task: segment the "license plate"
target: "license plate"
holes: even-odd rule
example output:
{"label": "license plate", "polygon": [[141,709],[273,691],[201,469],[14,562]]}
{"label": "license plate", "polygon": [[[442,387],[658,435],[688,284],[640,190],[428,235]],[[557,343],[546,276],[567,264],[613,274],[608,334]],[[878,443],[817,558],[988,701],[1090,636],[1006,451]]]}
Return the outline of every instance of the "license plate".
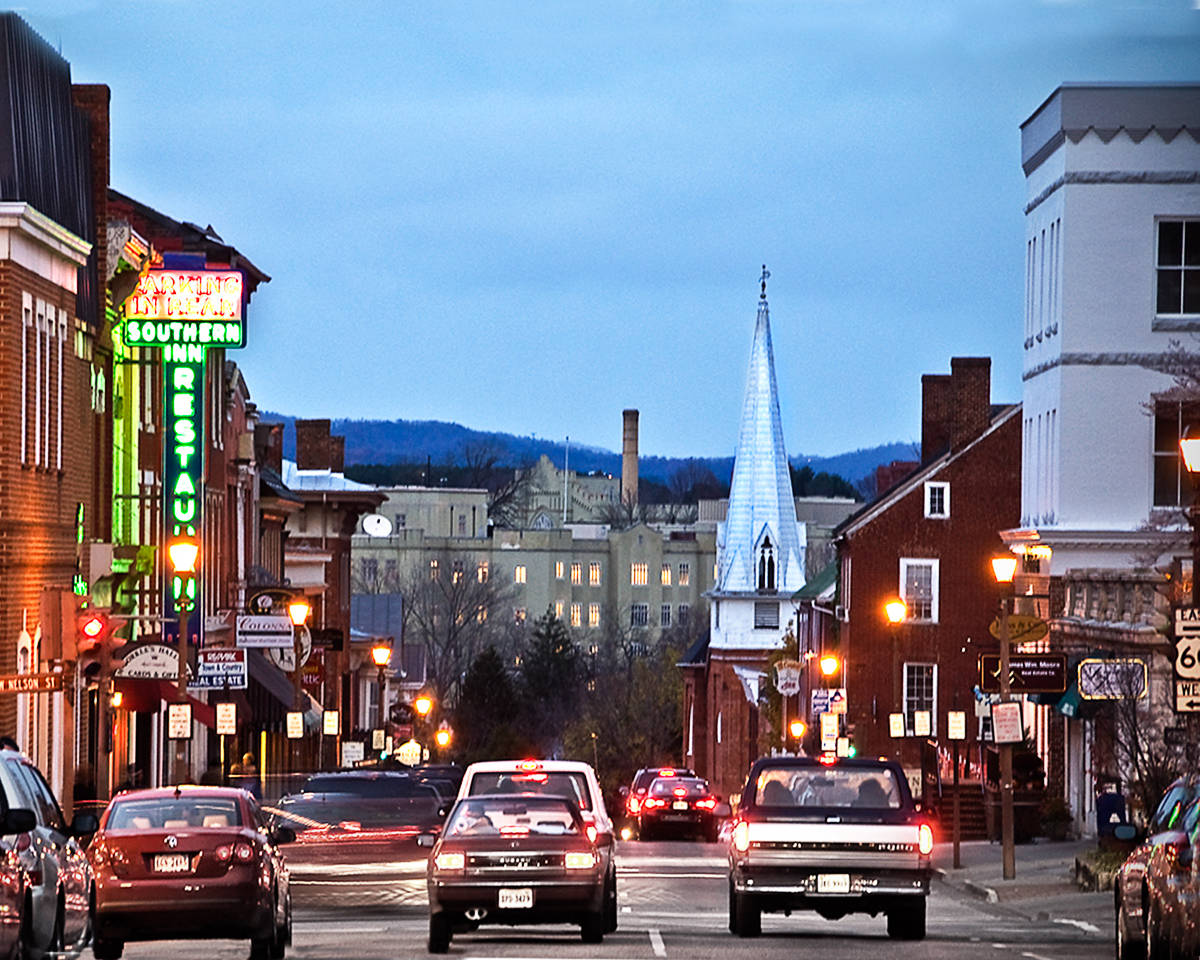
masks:
{"label": "license plate", "polygon": [[164,854],[155,856],[153,862],[153,868],[155,872],[172,873],[182,873],[190,871],[190,857],[186,854]]}
{"label": "license plate", "polygon": [[850,890],[850,878],[848,874],[819,874],[817,877],[817,893],[848,893]]}
{"label": "license plate", "polygon": [[673,802],[672,809],[677,810],[688,810],[688,803],[682,800]]}
{"label": "license plate", "polygon": [[527,909],[533,907],[533,888],[516,888],[514,889],[500,889],[498,893],[498,909]]}

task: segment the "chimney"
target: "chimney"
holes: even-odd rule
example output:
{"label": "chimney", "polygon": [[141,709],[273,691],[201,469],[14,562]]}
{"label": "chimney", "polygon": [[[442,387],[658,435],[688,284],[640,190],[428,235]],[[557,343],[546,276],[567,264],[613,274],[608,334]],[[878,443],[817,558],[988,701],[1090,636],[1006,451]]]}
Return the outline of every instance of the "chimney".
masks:
{"label": "chimney", "polygon": [[331,436],[329,439],[329,446],[330,468],[333,473],[344,473],[345,449],[345,436]]}
{"label": "chimney", "polygon": [[623,415],[622,471],[621,480],[621,503],[632,507],[637,504],[638,496],[638,426],[639,412],[635,409],[624,409]]}
{"label": "chimney", "polygon": [[301,470],[321,470],[330,468],[330,435],[331,421],[327,419],[297,420],[295,421],[296,437],[296,467]]}
{"label": "chimney", "polygon": [[951,409],[953,414],[950,427],[950,449],[956,451],[963,448],[983,433],[990,422],[990,357],[956,357],[951,359],[952,403]]}
{"label": "chimney", "polygon": [[282,423],[257,423],[254,428],[255,446],[255,458],[258,462],[266,465],[278,474],[282,474],[283,432],[284,428]]}
{"label": "chimney", "polygon": [[921,463],[926,464],[944,454],[949,448],[950,444],[953,394],[951,377],[947,375],[925,374],[921,378],[922,391]]}

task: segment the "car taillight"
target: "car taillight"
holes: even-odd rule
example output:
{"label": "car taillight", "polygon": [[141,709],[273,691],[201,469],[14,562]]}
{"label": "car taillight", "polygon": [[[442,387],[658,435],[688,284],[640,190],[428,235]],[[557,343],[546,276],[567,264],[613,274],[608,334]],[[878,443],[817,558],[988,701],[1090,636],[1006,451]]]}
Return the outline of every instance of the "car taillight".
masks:
{"label": "car taillight", "polygon": [[597,829],[592,823],[585,826],[585,833],[590,843],[595,843],[598,835]]}
{"label": "car taillight", "polygon": [[678,787],[673,790],[673,795],[677,797],[683,798],[687,796],[688,790],[684,787]]}
{"label": "car taillight", "polygon": [[715,798],[710,797],[698,800],[695,804],[697,808],[708,810],[713,810],[715,807],[717,802]]}
{"label": "car taillight", "polygon": [[659,777],[668,778],[674,777],[677,775],[675,770],[672,768],[662,768],[659,772]]}
{"label": "car taillight", "polygon": [[253,846],[247,843],[240,842],[234,845],[233,852],[234,858],[240,862],[245,863],[249,862],[255,858],[255,851]]}
{"label": "car taillight", "polygon": [[643,802],[643,808],[650,809],[665,806],[666,801],[662,800],[662,799],[650,797],[645,799]]}
{"label": "car taillight", "polygon": [[744,853],[748,851],[750,845],[749,830],[749,824],[745,821],[738,821],[732,832],[732,843],[735,850],[740,853]]}
{"label": "car taillight", "polygon": [[594,855],[590,852],[568,852],[565,856],[565,860],[564,864],[567,869],[590,869],[595,866],[596,861]]}
{"label": "car taillight", "polygon": [[541,769],[541,763],[535,759],[529,758],[517,763],[518,769],[528,772],[536,771]]}
{"label": "car taillight", "polygon": [[233,846],[226,844],[217,847],[214,851],[214,856],[217,861],[221,863],[227,863],[231,858],[233,854]]}
{"label": "car taillight", "polygon": [[437,855],[435,859],[435,865],[437,869],[444,870],[463,870],[465,867],[465,855],[460,852],[444,852]]}
{"label": "car taillight", "polygon": [[929,824],[922,823],[919,827],[918,834],[918,848],[921,855],[926,856],[930,855],[933,851],[934,843],[933,831]]}
{"label": "car taillight", "polygon": [[631,795],[628,799],[627,804],[627,808],[630,814],[635,815],[641,810],[642,802],[639,797]]}

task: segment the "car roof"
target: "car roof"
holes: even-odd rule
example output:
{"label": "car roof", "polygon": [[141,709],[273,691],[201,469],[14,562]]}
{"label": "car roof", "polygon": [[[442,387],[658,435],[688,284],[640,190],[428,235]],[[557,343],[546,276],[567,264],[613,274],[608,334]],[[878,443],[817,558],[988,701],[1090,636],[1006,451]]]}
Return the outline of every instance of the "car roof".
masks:
{"label": "car roof", "polygon": [[244,789],[237,787],[198,785],[182,785],[177,787],[144,788],[123,791],[115,795],[113,800],[148,799],[164,799],[180,797],[199,798],[197,797],[240,799],[248,795]]}
{"label": "car roof", "polygon": [[[535,772],[526,770],[521,765],[531,762],[529,758],[519,760],[483,761],[472,763],[467,769],[466,774],[498,772]],[[569,772],[594,773],[592,766],[584,762],[563,760],[534,760],[538,765],[537,770],[548,772]]]}

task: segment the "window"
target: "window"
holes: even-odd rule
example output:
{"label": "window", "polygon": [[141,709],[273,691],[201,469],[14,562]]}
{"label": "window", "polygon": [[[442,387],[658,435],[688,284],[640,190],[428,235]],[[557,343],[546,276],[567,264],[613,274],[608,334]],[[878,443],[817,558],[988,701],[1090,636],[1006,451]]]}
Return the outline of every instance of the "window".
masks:
{"label": "window", "polygon": [[681,587],[686,587],[690,585],[690,563],[679,563],[678,584]]}
{"label": "window", "polygon": [[766,629],[779,628],[779,604],[775,602],[754,602],[754,629]]}
{"label": "window", "polygon": [[663,563],[661,567],[661,586],[671,586],[672,580],[672,566],[668,563]]}
{"label": "window", "polygon": [[765,536],[759,548],[758,563],[757,586],[758,591],[775,591],[776,569],[773,547],[769,538]]}
{"label": "window", "polygon": [[479,583],[486,583],[489,576],[489,561],[485,560],[480,560],[477,564],[477,579]]}
{"label": "window", "polygon": [[931,715],[931,734],[936,736],[937,730],[936,682],[936,665],[925,663],[904,663],[904,674],[903,708],[906,720],[907,731],[912,732],[914,728],[914,715],[916,711],[929,711]]}
{"label": "window", "polygon": [[518,625],[524,625],[526,621],[526,608],[522,607],[514,608],[514,622]]}
{"label": "window", "polygon": [[555,578],[558,580],[563,580],[565,572],[565,565],[563,561],[555,561]]}
{"label": "window", "polygon": [[452,560],[452,582],[457,584],[462,581],[464,574],[464,562],[460,559]]}
{"label": "window", "polygon": [[371,558],[364,558],[361,562],[361,572],[364,582],[369,585],[374,584],[378,578],[378,563],[377,559]]}
{"label": "window", "polygon": [[431,559],[429,562],[430,580],[436,580],[439,575],[439,560],[435,559]]}
{"label": "window", "polygon": [[594,643],[589,644],[588,652],[589,656],[595,657],[598,653],[598,644]]}
{"label": "window", "polygon": [[630,623],[632,627],[644,627],[648,626],[648,604],[642,603],[631,604],[631,616]]}
{"label": "window", "polygon": [[662,604],[660,610],[660,627],[667,628],[671,626],[671,604]]}
{"label": "window", "polygon": [[582,604],[573,602],[570,606],[570,626],[579,628],[582,624]]}
{"label": "window", "polygon": [[555,617],[559,620],[563,620],[564,608],[564,601],[556,601],[554,605]]}
{"label": "window", "polygon": [[590,603],[588,610],[588,627],[595,628],[600,626],[600,603]]}
{"label": "window", "polygon": [[928,482],[924,484],[925,502],[924,517],[942,519],[950,517],[950,484],[945,482]]}
{"label": "window", "polygon": [[387,583],[394,584],[398,576],[398,561],[393,559],[389,559],[385,561],[385,578]]}
{"label": "window", "polygon": [[646,586],[648,582],[648,563],[635,563],[631,564],[631,585],[636,586]]}
{"label": "window", "polygon": [[527,579],[527,571],[525,565],[516,565],[514,568],[514,583],[521,584],[525,584]]}
{"label": "window", "polygon": [[1154,473],[1153,506],[1187,506],[1193,502],[1194,493],[1190,476],[1180,457],[1179,441],[1184,430],[1191,426],[1193,434],[1200,430],[1200,404],[1158,399],[1155,404],[1153,469]]}
{"label": "window", "polygon": [[593,562],[589,564],[589,586],[597,587],[601,585],[601,564],[598,562]]}
{"label": "window", "polygon": [[936,623],[938,619],[938,573],[939,561],[935,559],[900,559],[900,592],[908,610],[908,620]]}
{"label": "window", "polygon": [[477,622],[482,623],[486,622],[488,618],[488,610],[485,606],[481,606],[477,609],[476,618]]}
{"label": "window", "polygon": [[679,626],[686,627],[688,623],[690,608],[688,604],[681,604],[678,606],[677,619]]}
{"label": "window", "polygon": [[461,515],[457,518],[458,536],[462,537],[466,537],[466,519],[465,515]]}
{"label": "window", "polygon": [[406,514],[400,513],[395,514],[395,529],[403,529],[406,525]]}
{"label": "window", "polygon": [[1163,220],[1158,223],[1157,280],[1156,313],[1160,315],[1200,315],[1200,220]]}
{"label": "window", "polygon": [[581,567],[581,563],[577,562],[572,562],[570,568],[570,578],[572,585],[580,585],[582,581]]}

